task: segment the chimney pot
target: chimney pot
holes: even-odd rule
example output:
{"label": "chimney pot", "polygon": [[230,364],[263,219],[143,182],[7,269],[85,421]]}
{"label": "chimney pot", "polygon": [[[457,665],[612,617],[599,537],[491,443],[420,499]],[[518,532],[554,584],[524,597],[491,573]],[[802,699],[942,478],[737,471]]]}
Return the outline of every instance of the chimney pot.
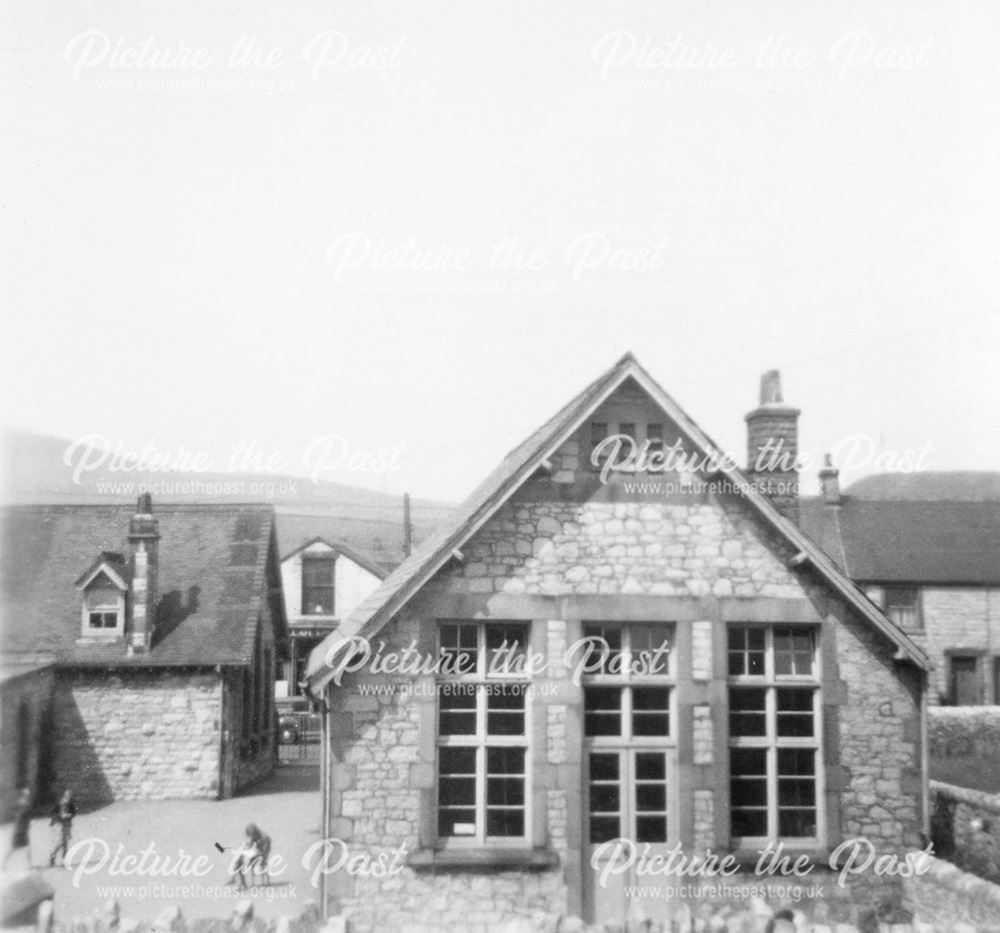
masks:
{"label": "chimney pot", "polygon": [[768,370],[760,379],[759,406],[744,417],[747,423],[747,473],[760,491],[769,498],[780,512],[794,522],[798,522],[798,422],[799,410],[784,404],[779,370]]}
{"label": "chimney pot", "polygon": [[825,505],[840,505],[842,501],[839,483],[839,470],[833,466],[831,453],[827,453],[824,457],[824,465],[819,474],[822,497]]}
{"label": "chimney pot", "polygon": [[768,405],[781,404],[783,400],[782,395],[780,372],[779,370],[770,370],[763,374],[760,381],[760,388],[759,405]]}

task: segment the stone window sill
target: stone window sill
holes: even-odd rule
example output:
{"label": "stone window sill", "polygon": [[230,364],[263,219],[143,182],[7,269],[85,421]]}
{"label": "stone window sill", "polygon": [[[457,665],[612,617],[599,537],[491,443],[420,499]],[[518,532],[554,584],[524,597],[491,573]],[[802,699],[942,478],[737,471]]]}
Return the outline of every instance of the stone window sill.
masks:
{"label": "stone window sill", "polygon": [[496,848],[443,849],[439,850],[427,849],[416,850],[410,857],[407,863],[416,870],[452,869],[476,870],[480,869],[513,868],[542,870],[557,867],[559,863],[559,855],[553,851],[545,849],[515,848]]}

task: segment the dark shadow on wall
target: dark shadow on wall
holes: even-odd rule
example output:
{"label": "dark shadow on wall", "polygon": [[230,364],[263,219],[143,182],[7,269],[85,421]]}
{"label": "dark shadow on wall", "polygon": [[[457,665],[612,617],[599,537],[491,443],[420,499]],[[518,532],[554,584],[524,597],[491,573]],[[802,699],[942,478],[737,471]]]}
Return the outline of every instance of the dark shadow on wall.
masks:
{"label": "dark shadow on wall", "polygon": [[52,703],[53,736],[43,738],[43,742],[51,742],[55,752],[50,786],[54,794],[68,788],[73,791],[78,808],[82,811],[96,809],[113,801],[114,796],[91,736],[73,693],[74,674],[68,673],[57,678]]}

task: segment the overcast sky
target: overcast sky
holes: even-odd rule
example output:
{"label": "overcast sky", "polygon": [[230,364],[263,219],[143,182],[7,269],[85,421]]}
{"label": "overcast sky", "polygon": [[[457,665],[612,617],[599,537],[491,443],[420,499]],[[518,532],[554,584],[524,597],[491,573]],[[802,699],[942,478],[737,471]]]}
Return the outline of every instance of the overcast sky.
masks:
{"label": "overcast sky", "polygon": [[[848,458],[846,480],[875,470],[874,449],[936,469],[1000,469],[1000,170],[1000,6],[992,2],[760,3],[745,0],[635,3],[301,2],[7,2],[2,24],[4,420],[8,426],[71,438],[95,434],[116,447],[203,452],[220,469],[240,441],[294,473],[307,473],[326,444],[326,478],[452,500],[464,495],[505,452],[629,348],[717,442],[740,454],[761,371],[781,368],[786,399],[802,408],[801,439],[814,461],[834,447]],[[334,467],[337,455],[395,451],[389,476]]]}

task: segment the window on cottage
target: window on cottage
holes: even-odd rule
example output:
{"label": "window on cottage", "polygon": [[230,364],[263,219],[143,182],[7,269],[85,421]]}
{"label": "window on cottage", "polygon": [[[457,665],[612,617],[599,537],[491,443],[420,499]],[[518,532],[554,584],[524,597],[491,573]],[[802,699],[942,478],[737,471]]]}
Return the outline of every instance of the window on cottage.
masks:
{"label": "window on cottage", "polygon": [[84,596],[84,634],[99,636],[116,636],[124,633],[124,593],[103,575],[86,589]]}
{"label": "window on cottage", "polygon": [[798,626],[733,625],[728,632],[730,780],[731,833],[736,843],[774,839],[819,841],[820,717],[821,713],[815,629]]}
{"label": "window on cottage", "polygon": [[334,570],[335,562],[332,556],[304,556],[302,562],[302,615],[334,615]]}
{"label": "window on cottage", "polygon": [[673,660],[674,626],[659,624],[593,625],[583,627],[588,652],[584,662],[584,723],[589,808],[588,837],[592,845],[624,836],[642,843],[665,843],[670,833],[670,774],[675,748],[674,729],[672,724],[675,669]]}
{"label": "window on cottage", "polygon": [[912,587],[888,587],[884,589],[883,606],[886,616],[901,628],[911,630],[919,630],[923,628],[920,608],[919,589]]}
{"label": "window on cottage", "polygon": [[438,740],[438,836],[443,840],[465,840],[477,842],[524,840],[528,833],[528,690],[530,682],[524,668],[530,630],[527,623],[485,622],[448,622],[439,627]]}

